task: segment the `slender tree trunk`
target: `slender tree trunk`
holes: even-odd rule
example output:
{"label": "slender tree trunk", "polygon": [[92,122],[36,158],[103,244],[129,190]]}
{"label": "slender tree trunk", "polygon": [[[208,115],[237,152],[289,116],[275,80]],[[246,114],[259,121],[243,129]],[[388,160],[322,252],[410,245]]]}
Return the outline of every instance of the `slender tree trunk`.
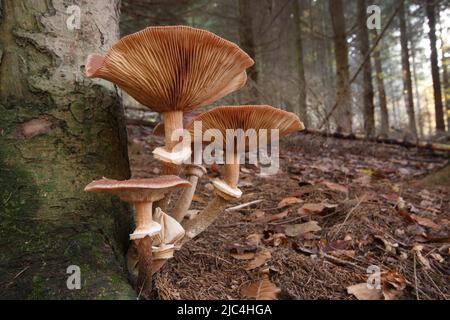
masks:
{"label": "slender tree trunk", "polygon": [[329,8],[334,32],[334,39],[336,68],[337,90],[337,95],[336,99],[337,103],[337,113],[336,117],[337,121],[337,131],[345,133],[352,133],[352,114],[351,91],[349,83],[349,66],[348,49],[346,35],[346,25],[344,11],[344,4],[343,0],[329,0],[330,4]]}
{"label": "slender tree trunk", "polygon": [[419,127],[419,133],[421,137],[424,136],[424,121],[421,121],[422,113],[422,108],[420,92],[419,91],[418,80],[416,64],[416,49],[415,42],[411,40],[411,44],[412,66],[413,75],[414,83],[414,87],[415,95],[417,110],[416,118],[416,122]]}
{"label": "slender tree trunk", "polygon": [[[239,31],[240,45],[243,50],[251,57],[255,60],[256,56],[256,46],[253,31],[253,0],[238,0],[239,16]],[[258,92],[257,88],[259,75],[256,64],[248,71],[249,80],[251,80],[246,89],[243,90],[244,100],[246,100],[242,103],[250,104],[254,104],[258,103]]]}
{"label": "slender tree trunk", "polygon": [[442,57],[443,79],[443,85],[444,99],[446,107],[447,115],[447,130],[450,131],[450,83],[448,67],[450,63],[450,51],[448,46],[443,45],[442,52]]}
{"label": "slender tree trunk", "polygon": [[[372,80],[372,73],[371,60],[368,58],[363,67],[363,84],[364,90],[363,94],[364,108],[364,124],[365,134],[369,137],[375,137],[375,122],[374,94]],[[361,56],[364,58],[368,54],[370,49],[368,28],[367,27],[367,16],[366,12],[367,8],[366,0],[358,0],[359,43]]]}
{"label": "slender tree trunk", "polygon": [[[82,192],[86,184],[103,176],[124,180],[130,176],[126,145],[126,133],[120,100],[112,87],[106,87],[103,82],[93,82],[83,77],[84,64],[88,53],[106,51],[118,38],[119,1],[78,1],[81,17],[80,29],[71,30],[66,23],[71,14],[66,14],[67,1],[57,0],[0,0],[0,127],[2,132],[0,139],[0,299],[13,299],[130,298],[135,296],[126,276],[124,257],[128,243],[128,235],[131,224],[129,209],[116,199]],[[77,267],[71,270],[73,278],[66,272],[69,266],[79,266],[81,290],[70,290],[67,284],[76,285]],[[72,17],[78,16],[76,7]]]}
{"label": "slender tree trunk", "polygon": [[293,0],[293,7],[294,21],[296,29],[295,31],[296,39],[296,49],[297,63],[298,85],[298,91],[299,99],[298,106],[295,111],[295,112],[301,119],[306,126],[308,126],[308,119],[306,99],[306,85],[303,55],[302,30],[300,19],[301,13],[301,9],[298,0]]}
{"label": "slender tree trunk", "polygon": [[427,0],[426,7],[426,14],[428,19],[430,44],[431,54],[430,61],[431,59],[431,69],[432,73],[434,96],[435,112],[436,132],[445,132],[444,110],[443,106],[442,97],[439,68],[438,63],[438,58],[436,42],[436,0]]}
{"label": "slender tree trunk", "polygon": [[406,18],[404,4],[400,8],[399,14],[400,26],[400,38],[402,54],[402,60],[403,78],[405,99],[405,103],[408,115],[409,129],[410,133],[417,139],[417,130],[415,118],[413,95],[410,64],[409,57],[408,38],[406,24]]}
{"label": "slender tree trunk", "polygon": [[[376,72],[376,77],[378,93],[380,108],[380,114],[381,124],[380,133],[383,135],[389,135],[389,117],[387,105],[387,99],[384,81],[384,75],[381,56],[381,45],[378,45],[373,54],[374,61]],[[373,33],[375,40],[378,36],[378,32],[374,28]]]}

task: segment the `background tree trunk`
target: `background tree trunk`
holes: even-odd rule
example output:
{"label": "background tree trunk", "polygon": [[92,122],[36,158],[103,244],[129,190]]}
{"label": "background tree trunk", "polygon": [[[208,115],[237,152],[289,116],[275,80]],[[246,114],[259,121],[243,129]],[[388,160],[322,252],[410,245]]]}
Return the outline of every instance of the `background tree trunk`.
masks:
{"label": "background tree trunk", "polygon": [[[238,0],[239,18],[239,40],[240,46],[252,59],[256,60],[256,48],[253,31],[253,18],[254,14],[252,10],[252,0]],[[258,92],[257,88],[258,82],[258,71],[256,63],[253,67],[248,70],[248,75],[250,80],[246,88],[242,89],[244,99],[243,104],[257,104],[259,99],[258,98]]]}
{"label": "background tree trunk", "polygon": [[[381,44],[379,44],[373,53],[374,62],[376,71],[376,77],[378,93],[378,97],[380,106],[380,116],[381,122],[380,133],[383,135],[389,135],[389,117],[387,105],[387,99],[384,81],[384,75],[381,56]],[[375,40],[378,36],[378,32],[374,28],[373,33]]]}
{"label": "background tree trunk", "polygon": [[330,0],[330,4],[329,8],[334,32],[335,57],[336,63],[337,95],[336,99],[337,103],[336,117],[337,121],[337,131],[345,133],[352,133],[352,116],[351,89],[349,83],[349,70],[348,49],[346,35],[346,25],[344,11],[344,4],[343,0]]}
{"label": "background tree trunk", "polygon": [[438,63],[438,58],[436,42],[436,0],[427,0],[426,7],[426,14],[428,19],[429,31],[429,35],[431,54],[430,60],[431,62],[431,69],[433,82],[434,98],[435,112],[436,132],[445,132],[445,126],[443,106],[442,97],[439,68]]}
{"label": "background tree trunk", "polygon": [[[135,295],[127,280],[124,259],[131,223],[130,211],[119,200],[106,196],[84,193],[83,189],[88,182],[103,177],[126,179],[130,176],[126,144],[126,134],[121,103],[117,93],[103,81],[93,82],[84,77],[84,63],[89,52],[105,52],[118,38],[119,1],[78,1],[81,17],[81,29],[70,30],[66,23],[70,15],[66,13],[67,1],[59,0],[2,0],[0,8],[0,84],[0,266],[0,298],[7,299],[130,298]],[[79,265],[81,273],[81,290],[68,290],[66,269],[71,265]]]}
{"label": "background tree trunk", "polygon": [[399,11],[400,33],[400,37],[402,56],[403,80],[404,85],[405,103],[408,115],[409,123],[409,129],[411,134],[417,139],[417,129],[415,120],[415,116],[413,96],[412,86],[411,71],[409,57],[408,38],[406,24],[406,19],[404,5],[403,3]]}
{"label": "background tree trunk", "polygon": [[297,108],[294,111],[300,118],[302,120],[306,127],[308,127],[307,100],[306,102],[306,85],[304,63],[303,54],[302,31],[301,21],[300,18],[302,14],[301,8],[298,0],[293,0],[293,9],[294,21],[296,29],[295,31],[296,39],[296,54],[297,58],[298,78],[298,90],[299,100]]}
{"label": "background tree trunk", "polygon": [[[364,112],[364,124],[365,134],[369,137],[375,137],[375,126],[374,103],[374,96],[372,80],[372,73],[371,60],[368,58],[363,67],[363,84],[364,90],[363,94]],[[369,41],[369,35],[367,25],[367,13],[366,15],[367,6],[365,0],[358,0],[358,13],[359,35],[359,41],[361,57],[364,59],[369,52],[370,48]]]}

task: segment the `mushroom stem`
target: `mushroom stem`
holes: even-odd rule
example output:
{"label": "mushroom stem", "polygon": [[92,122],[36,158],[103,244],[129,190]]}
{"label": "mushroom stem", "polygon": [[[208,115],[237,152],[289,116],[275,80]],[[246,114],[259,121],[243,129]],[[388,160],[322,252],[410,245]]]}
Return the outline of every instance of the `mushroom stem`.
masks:
{"label": "mushroom stem", "polygon": [[135,203],[135,219],[136,229],[145,229],[151,226],[153,222],[152,215],[152,202],[137,202],[139,203]]}
{"label": "mushroom stem", "polygon": [[150,297],[152,285],[152,239],[149,235],[143,239],[139,240],[137,247],[139,257],[138,270],[138,276],[137,285],[139,296],[144,300],[150,300]]}
{"label": "mushroom stem", "polygon": [[161,226],[153,220],[152,215],[152,202],[134,202],[135,208],[135,223],[136,227],[134,231],[130,236],[131,240],[136,240],[141,239],[147,236],[160,237]]}
{"label": "mushroom stem", "polygon": [[203,175],[207,171],[203,167],[194,165],[187,166],[186,172],[187,180],[191,183],[191,187],[185,189],[176,204],[173,210],[173,215],[172,213],[173,218],[179,222],[183,220],[192,202],[193,197],[195,193],[197,185],[199,180]]}
{"label": "mushroom stem", "polygon": [[[174,111],[172,112],[167,112],[163,113],[164,126],[165,134],[165,150],[171,152],[174,147],[180,142],[176,140],[172,140],[172,133],[178,129],[183,129],[183,111]],[[177,175],[180,173],[180,167],[173,164],[167,163],[163,163],[163,175],[170,175],[172,174]]]}
{"label": "mushroom stem", "polygon": [[[163,113],[163,117],[165,134],[165,149],[170,152],[180,141],[173,141],[172,136],[173,132],[178,129],[183,129],[183,111],[174,111],[172,112],[167,112]],[[179,175],[181,171],[180,166],[166,162],[162,162],[162,175]],[[156,204],[156,206],[161,208],[164,211],[166,211],[171,197],[171,193],[168,193],[164,199],[159,200]]]}
{"label": "mushroom stem", "polygon": [[239,178],[240,160],[240,156],[235,153],[229,160],[227,156],[226,162],[224,166],[224,170],[223,177],[224,175],[224,180],[230,187],[235,188],[236,188],[238,183]]}
{"label": "mushroom stem", "polygon": [[182,224],[186,232],[186,236],[184,237],[183,242],[184,243],[194,238],[205,230],[215,221],[217,217],[226,207],[230,200],[228,197],[223,197],[220,195],[216,195],[213,200],[209,203],[207,207],[202,210],[195,219],[186,221],[184,224]]}

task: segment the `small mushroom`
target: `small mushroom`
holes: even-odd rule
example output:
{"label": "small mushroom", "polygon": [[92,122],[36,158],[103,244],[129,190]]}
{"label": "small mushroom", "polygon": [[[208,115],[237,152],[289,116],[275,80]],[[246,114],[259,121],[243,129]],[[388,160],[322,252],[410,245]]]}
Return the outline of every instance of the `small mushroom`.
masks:
{"label": "small mushroom", "polygon": [[161,238],[159,242],[154,242],[153,251],[152,249],[154,260],[163,259],[168,259],[172,258],[174,253],[175,249],[178,249],[177,245],[181,242],[185,234],[184,228],[172,217],[163,212],[160,208],[156,208],[153,218],[162,226],[161,234]]}
{"label": "small mushroom", "polygon": [[[270,130],[276,129],[279,130],[279,138],[293,132],[304,130],[304,125],[295,114],[288,112],[269,106],[225,106],[216,108],[202,114],[194,119],[187,127],[194,139],[203,139],[203,132],[210,129],[219,130],[223,139],[223,147],[225,152],[229,143],[236,144],[235,139],[228,141],[226,130],[231,129],[236,130],[241,129],[245,132],[250,129],[254,129],[257,135],[261,129]],[[240,158],[241,154],[234,148],[235,152],[230,159],[226,159],[223,174],[223,180],[218,179],[213,181],[216,196],[200,214],[195,219],[187,221],[183,225],[186,231],[187,238],[193,238],[204,230],[215,220],[217,216],[231,200],[241,198],[242,192],[238,187]],[[198,132],[194,131],[194,123],[199,120],[202,124],[202,132]],[[249,140],[245,139],[244,153],[249,151]],[[270,142],[270,136],[267,141]]]}
{"label": "small mushroom", "polygon": [[[158,271],[165,263],[169,259],[173,257],[174,251],[180,248],[179,245],[185,234],[184,228],[173,218],[165,213],[160,208],[156,208],[153,217],[154,221],[160,224],[162,228],[160,239],[154,241],[152,245],[152,274]],[[132,247],[128,254],[128,271],[135,280],[138,276],[138,258],[136,248]]]}
{"label": "small mushroom", "polygon": [[[134,179],[123,181],[112,180],[104,178],[93,182],[86,186],[85,191],[90,192],[97,192],[110,193],[116,195],[123,201],[134,204],[135,208],[135,219],[136,227],[134,231],[130,236],[136,245],[129,248],[135,250],[135,254],[138,258],[138,273],[137,284],[143,298],[148,299],[150,296],[151,287],[152,253],[152,241],[161,242],[161,236],[162,226],[152,218],[152,206],[154,201],[163,199],[166,193],[178,187],[186,187],[191,186],[189,182],[176,176],[160,176],[160,177],[149,179]],[[133,252],[129,251],[128,258],[133,256]],[[131,262],[127,261],[130,269]]]}
{"label": "small mushroom", "polygon": [[169,27],[149,27],[143,30],[123,38],[112,47],[105,57],[98,55],[89,55],[86,66],[87,76],[103,78],[116,84],[142,104],[155,111],[163,114],[165,135],[165,147],[154,149],[154,156],[163,162],[165,174],[172,174],[177,172],[177,166],[190,156],[190,148],[173,139],[172,134],[179,129],[183,129],[183,112],[187,112],[212,103],[232,92],[241,88],[246,82],[247,78],[245,70],[253,65],[254,61],[235,44],[207,31],[184,26],[171,26]]}
{"label": "small mushroom", "polygon": [[146,236],[160,238],[161,225],[152,219],[152,206],[153,202],[160,200],[169,192],[178,187],[189,187],[191,183],[176,176],[161,176],[156,178],[144,179],[134,179],[123,181],[104,179],[93,181],[83,189],[88,192],[100,192],[113,194],[117,196],[123,201],[134,204],[135,208],[135,218],[136,228],[130,236],[130,240],[137,240],[145,238]]}

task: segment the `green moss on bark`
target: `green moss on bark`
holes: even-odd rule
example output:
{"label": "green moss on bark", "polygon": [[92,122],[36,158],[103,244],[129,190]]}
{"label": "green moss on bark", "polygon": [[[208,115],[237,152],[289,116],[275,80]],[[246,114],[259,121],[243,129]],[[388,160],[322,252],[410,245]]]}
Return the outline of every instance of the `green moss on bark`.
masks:
{"label": "green moss on bark", "polygon": [[[116,299],[134,298],[134,293],[126,278],[125,256],[132,219],[129,208],[117,199],[104,195],[83,193],[84,186],[94,179],[104,176],[117,179],[126,179],[130,175],[126,147],[126,133],[123,125],[121,107],[118,99],[100,86],[85,87],[82,93],[74,93],[68,100],[68,106],[57,106],[46,96],[40,101],[0,104],[0,132],[0,287],[0,298],[7,299]],[[56,125],[46,132],[30,138],[22,137],[16,133],[22,124],[43,116],[49,119]],[[69,265],[78,265],[81,269],[82,290],[68,290],[66,284],[68,276],[66,270]]]}

